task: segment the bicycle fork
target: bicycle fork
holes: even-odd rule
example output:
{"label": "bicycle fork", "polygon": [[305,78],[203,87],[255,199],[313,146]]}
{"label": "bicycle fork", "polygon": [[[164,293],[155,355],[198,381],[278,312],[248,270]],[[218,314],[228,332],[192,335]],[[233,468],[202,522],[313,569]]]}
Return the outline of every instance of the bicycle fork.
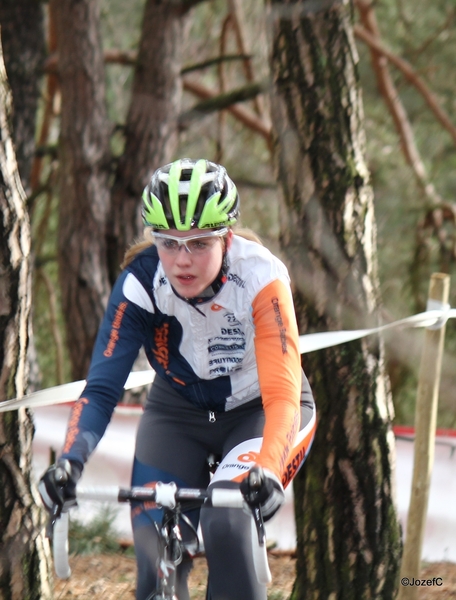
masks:
{"label": "bicycle fork", "polygon": [[176,568],[181,563],[183,558],[182,545],[182,538],[179,525],[179,514],[174,513],[165,509],[165,513],[161,530],[161,535],[163,542],[163,553],[157,564],[157,588],[158,592],[151,596],[151,600],[178,600],[176,594]]}

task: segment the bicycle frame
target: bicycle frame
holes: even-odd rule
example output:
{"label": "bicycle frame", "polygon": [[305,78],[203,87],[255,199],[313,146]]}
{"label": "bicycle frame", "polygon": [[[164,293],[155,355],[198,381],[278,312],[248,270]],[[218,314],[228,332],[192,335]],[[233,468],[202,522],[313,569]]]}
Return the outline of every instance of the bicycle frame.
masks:
{"label": "bicycle frame", "polygon": [[161,547],[160,557],[157,566],[157,591],[150,596],[150,600],[177,600],[176,591],[176,568],[182,561],[184,553],[184,543],[182,538],[180,526],[181,510],[181,505],[178,503],[174,509],[164,507],[162,522],[160,526],[156,525],[157,530]]}

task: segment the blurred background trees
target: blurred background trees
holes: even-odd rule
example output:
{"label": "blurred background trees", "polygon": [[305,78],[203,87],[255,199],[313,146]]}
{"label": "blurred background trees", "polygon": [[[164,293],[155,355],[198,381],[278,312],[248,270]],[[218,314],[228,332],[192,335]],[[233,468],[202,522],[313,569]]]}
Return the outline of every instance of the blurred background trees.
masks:
{"label": "blurred background trees", "polygon": [[[34,323],[42,386],[83,377],[99,317],[125,247],[140,233],[139,195],[153,168],[179,155],[204,156],[224,162],[241,190],[243,225],[255,227],[273,250],[278,251],[278,190],[271,159],[270,110],[267,90],[268,72],[267,28],[263,3],[246,4],[234,1],[187,2],[164,11],[159,2],[132,1],[127,8],[119,2],[50,3],[38,11],[35,1],[3,2],[0,14],[6,63],[15,98],[14,135],[20,149],[20,172],[28,195],[34,235]],[[454,212],[451,194],[454,187],[454,126],[451,121],[455,76],[451,67],[455,41],[454,8],[442,1],[431,4],[383,0],[373,7],[359,0],[353,7],[365,120],[368,167],[371,173],[378,230],[380,288],[385,320],[393,320],[423,310],[430,272],[439,270],[451,273],[454,267]],[[391,379],[397,418],[406,423],[412,418],[419,345],[407,336],[393,333],[387,337],[388,372]],[[443,370],[439,422],[443,427],[455,425],[451,391],[455,381],[451,365],[456,343],[453,323],[448,323],[447,356]],[[68,46],[77,43],[76,31],[91,43],[93,52],[84,58],[84,48]],[[73,205],[82,209],[83,221],[74,218]],[[88,104],[90,95],[84,86],[92,86],[93,104]],[[44,34],[47,39],[47,58],[44,62]],[[91,179],[84,192],[76,188]],[[60,283],[57,277],[59,259],[62,265]],[[79,62],[70,66],[72,51]],[[28,20],[12,18],[25,14],[31,16]],[[98,281],[89,283],[95,269]],[[61,52],[55,52],[60,34]],[[66,314],[67,330],[61,326]]]}
{"label": "blurred background trees", "polygon": [[[41,5],[34,0],[5,0],[0,7],[1,34],[14,108],[11,122],[23,186],[27,192],[33,243],[33,325],[41,388],[84,377],[99,320],[126,246],[141,235],[140,194],[154,168],[179,156],[204,157],[222,162],[240,188],[243,224],[259,232],[267,245],[290,265],[297,290],[298,310],[310,310],[298,292],[306,282],[300,280],[299,255],[290,254],[290,239],[299,246],[312,236],[315,224],[309,216],[296,229],[277,155],[277,117],[272,135],[270,95],[270,52],[275,36],[271,14],[262,2],[247,3],[236,0],[164,2],[157,0],[54,0]],[[320,241],[326,252],[349,233],[358,244],[366,244],[363,227],[374,206],[377,227],[378,275],[372,279],[374,302],[368,301],[365,275],[373,275],[361,248],[352,282],[342,278],[331,292],[337,309],[352,285],[357,308],[336,317],[329,311],[300,318],[301,331],[362,326],[376,313],[387,322],[424,310],[429,277],[433,271],[454,272],[455,216],[452,192],[455,186],[455,125],[452,121],[456,83],[453,62],[456,43],[455,8],[443,0],[381,0],[371,4],[363,0],[340,2],[354,23],[353,81],[339,91],[327,90],[343,103],[327,119],[346,119],[332,128],[334,149],[340,142],[348,151],[339,159],[345,167],[350,161],[349,144],[366,134],[365,157],[373,199],[358,204],[346,232],[340,225],[347,202],[325,205],[322,214],[334,224]],[[421,333],[391,331],[385,338],[385,386],[390,381],[397,422],[412,424]],[[450,320],[442,375],[439,426],[456,427],[454,405],[456,336]],[[299,9],[289,33],[302,26],[309,40],[322,31],[312,30],[308,16],[331,7],[333,2],[270,2],[286,16]],[[322,173],[313,180],[320,200],[334,181],[334,169],[326,182]],[[296,170],[290,181],[290,199],[310,174]],[[366,182],[353,165],[351,182],[360,194]],[[318,95],[311,80],[297,83],[297,92]],[[318,354],[304,358],[317,372],[326,373]],[[360,120],[360,130],[350,130],[351,102]],[[310,148],[296,148],[296,156],[320,156]],[[322,274],[342,268],[322,259]],[[300,138],[318,144],[319,129],[312,136]],[[378,360],[379,348],[362,346]],[[333,67],[323,53],[322,72]],[[328,74],[315,82],[329,86]],[[327,366],[331,378],[336,364],[330,361]],[[276,94],[280,84],[273,70]],[[351,51],[341,44],[340,52]]]}

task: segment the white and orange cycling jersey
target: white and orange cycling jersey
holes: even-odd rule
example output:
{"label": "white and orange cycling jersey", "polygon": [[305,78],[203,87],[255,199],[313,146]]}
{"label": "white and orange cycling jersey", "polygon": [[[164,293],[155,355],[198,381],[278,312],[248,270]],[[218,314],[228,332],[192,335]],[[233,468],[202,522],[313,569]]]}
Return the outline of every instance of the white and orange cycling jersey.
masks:
{"label": "white and orange cycling jersey", "polygon": [[159,377],[167,381],[180,395],[197,408],[214,413],[228,411],[261,396],[266,418],[262,444],[255,461],[281,478],[295,444],[300,425],[300,403],[302,375],[298,332],[287,269],[284,264],[263,246],[235,235],[228,251],[228,270],[225,281],[216,295],[192,304],[176,295],[168,281],[154,245],[140,253],[120,276],[114,288],[96,343],[85,390],[74,410],[69,425],[63,456],[84,463],[103,434],[139,350],[143,346],[149,361]]}

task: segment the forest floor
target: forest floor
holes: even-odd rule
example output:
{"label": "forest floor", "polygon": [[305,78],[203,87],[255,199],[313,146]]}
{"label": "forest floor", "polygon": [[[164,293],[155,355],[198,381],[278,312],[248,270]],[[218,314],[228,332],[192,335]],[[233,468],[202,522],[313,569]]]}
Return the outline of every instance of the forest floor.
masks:
{"label": "forest floor", "polygon": [[[135,559],[117,554],[107,554],[105,555],[82,555],[71,557],[72,574],[69,580],[56,580],[55,587],[55,600],[87,600],[95,598],[106,600],[133,600],[135,595]],[[269,588],[268,598],[275,600],[285,600],[290,594],[294,580],[295,558],[289,553],[272,554],[269,557],[269,564],[273,580]],[[207,569],[205,557],[197,557],[194,561],[194,566],[190,574],[189,585],[192,600],[204,600],[207,580]]]}
{"label": "forest floor", "polygon": [[[87,600],[95,598],[105,600],[134,600],[135,582],[135,562],[133,558],[118,554],[108,555],[81,555],[72,557],[71,562],[73,573],[68,581],[56,580],[55,587],[55,600]],[[419,586],[417,600],[456,600],[456,563],[431,563],[423,566],[421,578],[427,583]],[[284,600],[289,597],[295,576],[295,558],[289,553],[272,553],[268,554],[272,577],[272,582],[269,587],[268,598],[272,600]],[[191,600],[204,600],[207,574],[206,563],[204,557],[196,558],[190,577]]]}

